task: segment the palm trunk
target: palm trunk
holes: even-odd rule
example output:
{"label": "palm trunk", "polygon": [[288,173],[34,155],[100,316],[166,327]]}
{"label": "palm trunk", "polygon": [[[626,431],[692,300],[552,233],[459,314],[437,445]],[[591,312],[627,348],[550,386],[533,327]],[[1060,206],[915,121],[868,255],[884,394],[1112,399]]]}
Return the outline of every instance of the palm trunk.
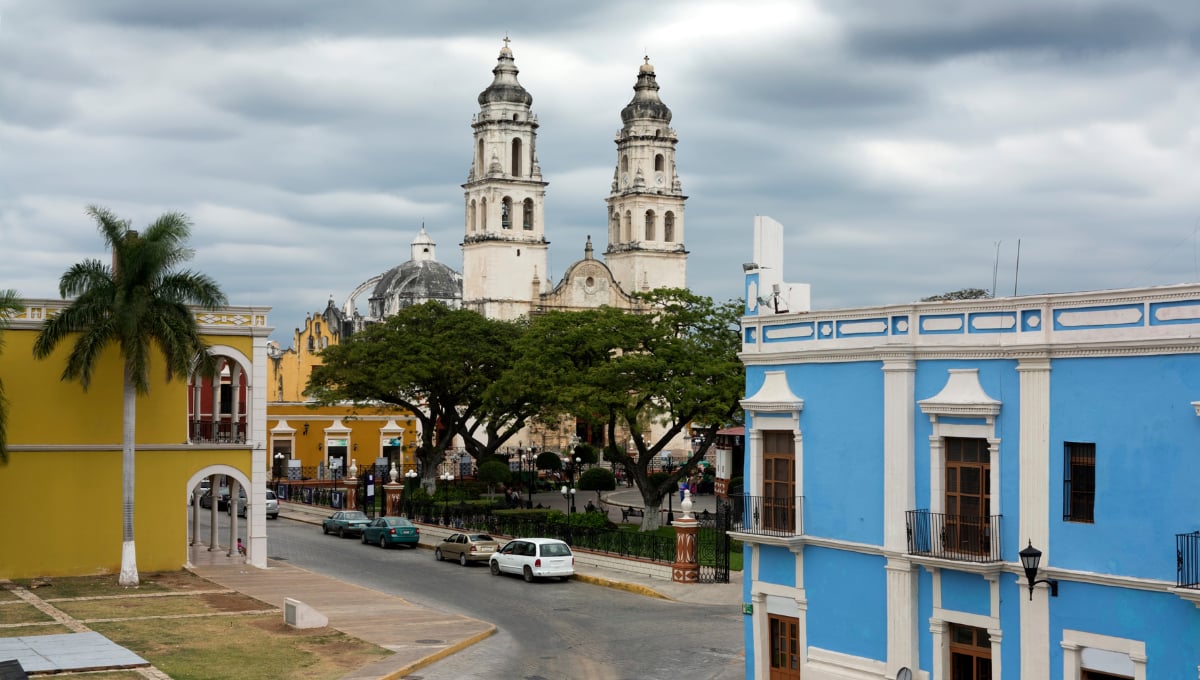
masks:
{"label": "palm trunk", "polygon": [[130,374],[131,368],[127,360],[125,365],[123,385],[123,429],[122,474],[122,552],[119,585],[129,587],[135,587],[139,585],[134,537],[135,446],[136,398],[135,386]]}

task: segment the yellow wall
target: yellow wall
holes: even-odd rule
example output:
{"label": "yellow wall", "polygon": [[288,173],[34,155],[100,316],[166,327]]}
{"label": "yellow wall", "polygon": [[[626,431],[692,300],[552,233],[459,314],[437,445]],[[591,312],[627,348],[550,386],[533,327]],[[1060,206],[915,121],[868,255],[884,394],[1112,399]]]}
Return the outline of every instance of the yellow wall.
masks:
{"label": "yellow wall", "polygon": [[[116,347],[110,347],[99,356],[88,392],[77,382],[60,379],[74,338],[61,343],[59,350],[45,360],[34,360],[31,350],[42,320],[67,303],[59,301],[27,301],[27,307],[3,333],[5,345],[0,354],[0,375],[8,400],[8,462],[0,470],[0,578],[117,573],[120,569],[122,542],[122,433],[123,411],[121,360]],[[218,466],[236,469],[249,481],[252,452],[249,445],[187,444],[188,416],[187,379],[166,382],[162,357],[156,352],[150,362],[150,394],[138,397],[136,408],[135,542],[139,572],[178,570],[187,560],[188,523],[187,510],[188,481],[193,477]],[[265,346],[265,309],[233,308],[206,315],[200,326],[209,345],[234,348],[252,362],[256,342]],[[262,422],[265,412],[250,416]]]}
{"label": "yellow wall", "polygon": [[295,329],[292,347],[281,352],[271,358],[268,364],[268,401],[279,402],[299,402],[304,400],[303,392],[306,388],[311,369],[322,364],[319,354],[320,350],[330,345],[339,344],[340,336],[337,328],[331,328],[327,318],[318,314],[307,316],[303,327]]}
{"label": "yellow wall", "polygon": [[[275,450],[273,443],[282,439],[273,432],[281,419],[286,420],[288,427],[294,429],[292,457],[300,460],[303,467],[314,467],[325,460],[325,429],[333,425],[336,419],[349,430],[349,456],[361,466],[374,463],[375,458],[382,455],[381,440],[381,429],[391,420],[403,429],[403,463],[406,469],[415,465],[414,452],[418,436],[416,421],[407,410],[386,408],[356,407],[345,405],[313,406],[303,403],[269,403],[267,428],[272,444],[268,446],[268,454]],[[305,422],[309,425],[308,435],[303,434]],[[359,450],[353,450],[356,443]]]}
{"label": "yellow wall", "polygon": [[[0,468],[0,517],[7,518],[0,525],[0,577],[9,578],[117,573],[120,569],[122,541],[122,495],[121,450],[10,452],[8,465]],[[250,452],[223,450],[150,450],[139,450],[136,455],[134,528],[138,570],[144,573],[179,569],[187,560],[188,521],[187,510],[188,480],[209,465],[233,465],[249,478]]]}

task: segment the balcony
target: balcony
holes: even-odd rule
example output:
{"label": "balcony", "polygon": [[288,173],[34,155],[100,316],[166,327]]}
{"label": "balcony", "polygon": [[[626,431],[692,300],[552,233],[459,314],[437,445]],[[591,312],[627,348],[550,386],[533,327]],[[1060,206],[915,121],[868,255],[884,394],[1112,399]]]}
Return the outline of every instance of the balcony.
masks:
{"label": "balcony", "polygon": [[728,501],[732,504],[734,523],[732,530],[737,532],[762,536],[791,537],[803,534],[803,497],[770,497],[743,495],[730,497]]}
{"label": "balcony", "polygon": [[909,554],[962,562],[985,563],[1001,561],[1000,536],[1001,516],[949,515],[922,509],[906,511],[906,529]]}
{"label": "balcony", "polygon": [[1176,535],[1177,588],[1200,589],[1200,531]]}
{"label": "balcony", "polygon": [[190,442],[217,443],[246,443],[247,424],[224,421],[201,420],[189,422],[189,438]]}

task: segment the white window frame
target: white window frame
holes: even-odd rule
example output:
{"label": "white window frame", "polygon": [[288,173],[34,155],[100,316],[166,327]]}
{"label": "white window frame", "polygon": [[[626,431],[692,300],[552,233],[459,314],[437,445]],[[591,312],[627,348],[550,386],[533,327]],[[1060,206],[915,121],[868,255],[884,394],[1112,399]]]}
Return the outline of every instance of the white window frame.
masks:
{"label": "white window frame", "polygon": [[[1084,669],[1082,665],[1083,650],[1087,648],[1122,654],[1128,657],[1132,663],[1134,672],[1134,680],[1146,680],[1146,668],[1148,660],[1143,641],[1097,634],[1068,629],[1064,629],[1061,644],[1063,651],[1063,680],[1080,680]],[[1103,669],[1088,669],[1103,672],[1113,672]]]}

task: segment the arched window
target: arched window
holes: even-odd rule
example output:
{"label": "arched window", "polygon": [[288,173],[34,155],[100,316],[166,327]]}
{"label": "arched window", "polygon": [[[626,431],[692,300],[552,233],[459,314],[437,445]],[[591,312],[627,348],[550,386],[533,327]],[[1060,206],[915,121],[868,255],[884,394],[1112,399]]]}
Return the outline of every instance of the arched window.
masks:
{"label": "arched window", "polygon": [[630,211],[626,211],[624,216],[623,241],[632,241],[632,234],[631,213]]}
{"label": "arched window", "polygon": [[620,219],[619,214],[616,210],[612,210],[610,218],[610,233],[609,237],[610,243],[616,243],[620,242]]}
{"label": "arched window", "polygon": [[314,351],[314,338],[310,335],[307,340],[307,348],[310,353]]}
{"label": "arched window", "polygon": [[675,217],[673,212],[669,211],[664,214],[664,242],[675,242]]}
{"label": "arched window", "polygon": [[522,142],[520,138],[515,138],[512,140],[511,151],[511,174],[515,177],[519,177],[521,174],[521,164]]}
{"label": "arched window", "polygon": [[663,172],[665,168],[665,160],[663,154],[657,154],[655,158],[655,172]]}
{"label": "arched window", "polygon": [[647,210],[645,214],[645,229],[644,227],[645,240],[650,241],[656,240],[655,235],[655,214],[653,210]]}
{"label": "arched window", "polygon": [[501,217],[501,228],[506,230],[511,229],[511,223],[512,205],[511,198],[507,197],[502,198]]}
{"label": "arched window", "polygon": [[523,201],[522,219],[523,229],[526,230],[533,230],[533,217],[534,205],[532,199],[528,198]]}
{"label": "arched window", "polygon": [[472,199],[469,204],[467,217],[468,231],[474,232],[477,226],[476,223],[476,201]]}
{"label": "arched window", "polygon": [[621,173],[628,173],[629,169],[629,161],[627,156],[622,156],[621,161]]}
{"label": "arched window", "polygon": [[314,325],[314,334],[318,336],[322,335],[321,334],[321,323],[319,322],[315,322]]}
{"label": "arched window", "polygon": [[480,198],[479,221],[480,230],[486,231],[488,227],[487,198]]}
{"label": "arched window", "polygon": [[478,142],[475,163],[475,175],[477,178],[483,176],[486,172],[486,168],[484,164],[484,143],[481,138]]}

